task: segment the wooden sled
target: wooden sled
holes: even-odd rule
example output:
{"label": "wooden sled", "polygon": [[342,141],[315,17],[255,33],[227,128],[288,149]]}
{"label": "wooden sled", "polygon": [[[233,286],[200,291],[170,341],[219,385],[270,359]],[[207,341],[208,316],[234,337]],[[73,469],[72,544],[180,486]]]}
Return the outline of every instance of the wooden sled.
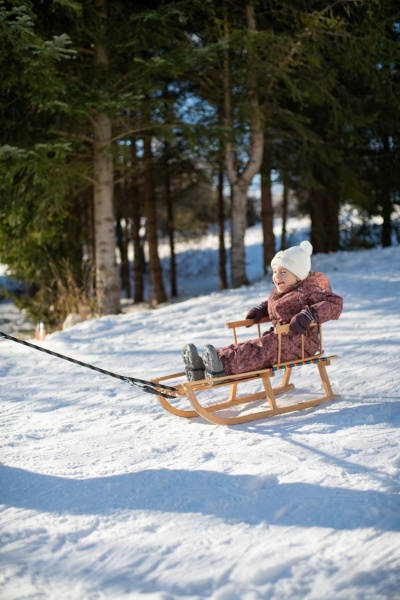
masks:
{"label": "wooden sled", "polygon": [[[319,332],[320,348],[314,356],[304,357],[304,336],[302,336],[302,359],[286,363],[280,363],[282,335],[286,335],[289,331],[289,325],[284,325],[274,328],[274,332],[278,335],[278,363],[267,369],[210,379],[204,379],[199,381],[176,383],[168,383],[174,386],[176,398],[186,397],[192,406],[192,410],[181,409],[174,406],[165,397],[157,396],[162,406],[171,413],[180,417],[191,418],[201,416],[213,423],[223,425],[230,425],[239,424],[316,406],[323,402],[337,399],[341,396],[333,393],[325,367],[338,356],[323,357],[322,345],[322,326],[314,323],[310,326],[318,326]],[[294,389],[294,385],[289,382],[293,368],[311,364],[316,365],[320,376],[325,395],[314,399],[291,403],[290,405],[277,406],[276,396]],[[199,402],[198,395],[203,392],[213,390],[223,386],[229,386],[229,396],[227,401],[205,406]],[[263,399],[267,401],[268,408],[263,407],[256,411],[232,417],[218,416],[217,412],[236,406],[245,405],[251,408],[251,403],[258,402]],[[263,387],[260,392],[239,396],[237,394],[239,385],[259,379]],[[254,326],[254,320],[249,319],[226,323],[227,328],[232,329],[235,343],[237,343],[236,328]],[[151,380],[156,384],[174,379],[186,378],[186,372],[180,372]],[[271,380],[279,370],[284,370],[282,385],[276,388],[272,387]],[[258,325],[258,336],[261,336],[260,324],[270,321],[265,317]]]}

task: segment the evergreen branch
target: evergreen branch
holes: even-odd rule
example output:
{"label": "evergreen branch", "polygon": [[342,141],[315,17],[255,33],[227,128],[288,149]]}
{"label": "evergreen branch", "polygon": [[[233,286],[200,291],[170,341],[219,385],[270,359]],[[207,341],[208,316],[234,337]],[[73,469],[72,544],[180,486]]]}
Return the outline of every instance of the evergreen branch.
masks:
{"label": "evergreen branch", "polygon": [[75,136],[69,132],[65,131],[54,130],[53,133],[61,137],[66,137],[66,138],[70,137],[74,138],[74,137],[82,141],[82,140],[92,145],[95,141],[93,139],[83,134],[77,135]]}
{"label": "evergreen branch", "polygon": [[149,132],[149,128],[135,128],[137,129],[133,129],[126,131],[122,132],[122,133],[111,138],[110,142],[113,143],[119,140],[128,135],[141,133],[145,133]]}
{"label": "evergreen branch", "polygon": [[5,26],[4,21],[5,20],[1,20],[1,24],[6,34],[14,48],[15,50],[16,46],[16,45],[10,33]]}

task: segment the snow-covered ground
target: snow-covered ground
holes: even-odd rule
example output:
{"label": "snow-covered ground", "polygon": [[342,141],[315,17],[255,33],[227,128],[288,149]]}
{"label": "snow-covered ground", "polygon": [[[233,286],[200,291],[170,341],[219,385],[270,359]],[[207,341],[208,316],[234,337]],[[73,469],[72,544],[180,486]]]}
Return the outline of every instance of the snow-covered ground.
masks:
{"label": "snow-covered ground", "polygon": [[[333,389],[342,399],[311,409],[234,427],[215,426],[199,418],[184,420],[165,412],[154,397],[124,383],[5,340],[0,343],[1,429],[0,448],[0,599],[5,600],[131,600],[294,600],[376,600],[400,598],[400,370],[400,245],[391,248],[313,256],[313,268],[328,275],[334,291],[344,297],[344,312],[339,320],[324,325],[324,347],[327,354],[337,353],[341,358],[328,367]],[[182,370],[181,347],[186,343],[225,345],[232,341],[224,323],[245,316],[248,309],[266,299],[272,287],[269,277],[255,282],[254,273],[261,273],[261,250],[258,227],[249,230],[247,240],[251,286],[184,299],[155,310],[138,310],[86,322],[37,342],[46,348],[118,373],[145,379]],[[294,369],[292,398],[319,392],[320,384],[312,366]],[[208,274],[197,270],[194,278],[208,292]],[[214,390],[215,401],[227,399],[224,387]],[[193,271],[203,258],[193,251]]]}

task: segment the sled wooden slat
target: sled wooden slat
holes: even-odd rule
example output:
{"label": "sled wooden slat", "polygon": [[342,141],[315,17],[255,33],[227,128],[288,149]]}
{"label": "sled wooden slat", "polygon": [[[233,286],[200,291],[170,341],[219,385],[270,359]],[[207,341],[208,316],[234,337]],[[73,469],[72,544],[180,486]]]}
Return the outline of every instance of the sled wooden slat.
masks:
{"label": "sled wooden slat", "polygon": [[[183,409],[175,407],[164,397],[158,396],[161,405],[168,411],[177,416],[191,418],[200,416],[213,423],[221,425],[232,425],[249,422],[308,408],[316,406],[324,402],[337,399],[341,396],[333,393],[326,369],[331,360],[338,358],[337,355],[324,357],[322,346],[322,331],[320,325],[311,324],[318,327],[320,344],[319,350],[314,356],[304,357],[304,339],[302,345],[302,359],[284,363],[278,363],[267,369],[221,377],[190,382],[184,381],[175,385],[177,399],[187,398],[192,409]],[[325,395],[311,400],[296,401],[288,405],[278,406],[276,396],[293,390],[295,386],[289,383],[293,368],[311,364],[317,366]],[[218,389],[225,386],[229,386],[228,400],[209,405],[201,404],[198,397],[202,392]],[[259,392],[238,396],[238,387],[258,379],[261,383],[263,389]],[[236,328],[254,326],[254,321],[250,319],[227,323],[227,327],[233,330],[234,339],[237,344]],[[280,360],[281,353],[282,335],[286,335],[289,331],[289,325],[282,325],[273,329],[277,335],[278,355]],[[245,408],[250,408],[254,411],[232,416],[215,414],[241,405]],[[186,372],[181,372],[154,379],[153,383],[184,377]],[[273,389],[271,380],[280,369],[284,371],[281,385]],[[254,404],[263,400],[266,401],[268,408],[260,406]],[[262,319],[261,323],[268,322],[268,319]],[[260,324],[257,324],[260,337]],[[254,403],[253,407],[248,405]]]}

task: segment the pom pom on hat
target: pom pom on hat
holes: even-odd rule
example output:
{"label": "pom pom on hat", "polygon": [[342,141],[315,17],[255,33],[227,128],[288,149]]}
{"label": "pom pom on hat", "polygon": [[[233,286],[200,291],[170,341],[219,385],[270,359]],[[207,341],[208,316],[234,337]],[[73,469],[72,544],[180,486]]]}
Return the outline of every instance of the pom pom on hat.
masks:
{"label": "pom pom on hat", "polygon": [[313,251],[313,247],[309,241],[306,240],[301,242],[299,246],[294,246],[283,251],[278,252],[272,260],[271,262],[271,266],[275,265],[279,265],[285,268],[301,280],[305,279],[308,275],[311,269],[311,255]]}
{"label": "pom pom on hat", "polygon": [[310,242],[306,240],[304,241],[302,241],[299,246],[302,250],[311,256],[312,252],[313,252],[313,248]]}

